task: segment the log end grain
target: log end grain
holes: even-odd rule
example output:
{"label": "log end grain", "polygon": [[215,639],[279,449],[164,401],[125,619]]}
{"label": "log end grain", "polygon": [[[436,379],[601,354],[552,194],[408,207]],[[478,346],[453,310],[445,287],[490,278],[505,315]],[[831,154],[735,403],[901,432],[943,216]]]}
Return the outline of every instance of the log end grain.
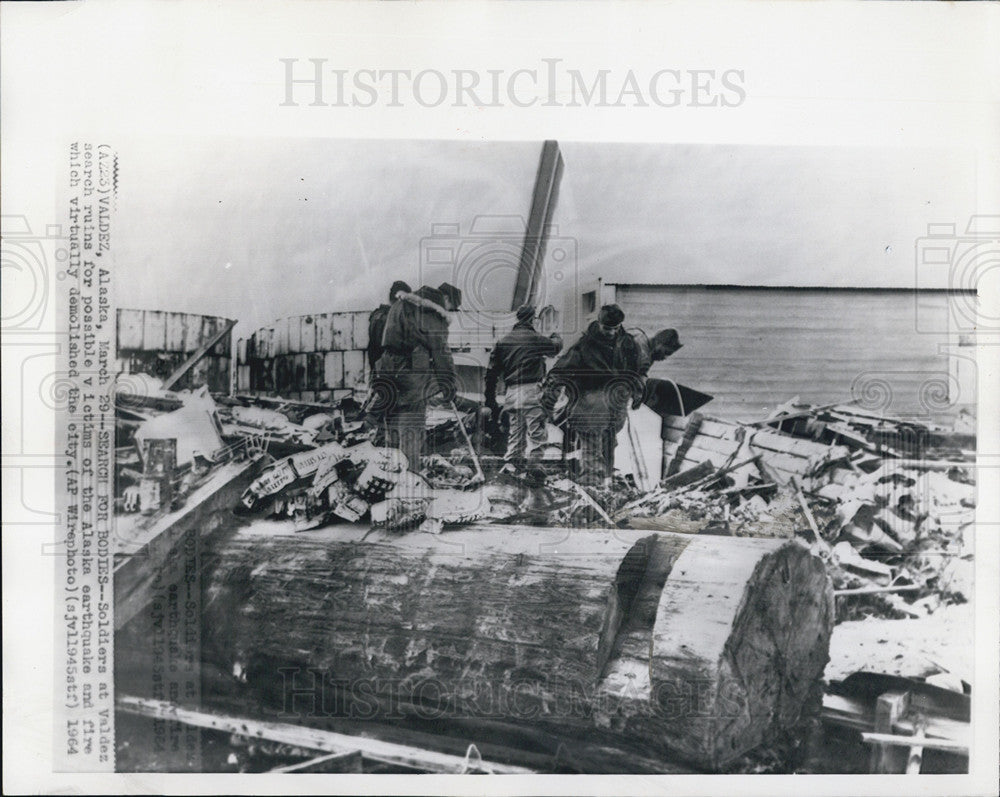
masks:
{"label": "log end grain", "polygon": [[661,723],[666,745],[684,757],[718,769],[797,723],[827,663],[833,620],[833,588],[822,562],[796,541],[752,540],[764,549],[759,557],[733,557],[710,536],[689,547],[676,563],[662,595],[654,632],[651,671],[652,702],[673,721]]}

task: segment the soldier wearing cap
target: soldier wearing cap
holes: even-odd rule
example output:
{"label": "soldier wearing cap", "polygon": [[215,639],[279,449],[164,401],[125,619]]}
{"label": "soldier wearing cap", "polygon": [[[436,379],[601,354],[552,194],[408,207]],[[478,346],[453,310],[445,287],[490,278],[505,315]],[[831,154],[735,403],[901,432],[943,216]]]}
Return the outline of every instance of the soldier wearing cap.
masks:
{"label": "soldier wearing cap", "polygon": [[[639,356],[639,374],[644,380],[652,365],[665,359],[678,351],[682,346],[676,329],[664,329],[654,334],[651,339],[641,329],[629,329],[629,333],[634,339],[638,348]],[[632,405],[633,409],[637,409],[643,401],[644,395],[641,391],[636,394]]]}
{"label": "soldier wearing cap", "polygon": [[618,305],[603,305],[596,320],[591,323],[578,341],[566,351],[553,367],[546,382],[542,404],[551,415],[560,394],[566,394],[568,401],[565,429],[571,440],[581,450],[578,477],[582,484],[597,485],[605,484],[613,474],[614,454],[617,433],[624,425],[629,404],[642,392],[640,350],[633,336],[621,329],[625,314]]}
{"label": "soldier wearing cap", "polygon": [[542,395],[541,384],[545,376],[545,358],[557,355],[562,348],[562,339],[554,333],[546,338],[534,329],[535,307],[523,304],[516,312],[516,322],[512,331],[501,339],[492,351],[486,374],[485,403],[495,414],[500,410],[496,398],[497,381],[502,378],[505,386],[504,407],[508,414],[510,422],[504,470],[515,470],[527,458],[538,455],[547,440],[545,415],[541,402]]}

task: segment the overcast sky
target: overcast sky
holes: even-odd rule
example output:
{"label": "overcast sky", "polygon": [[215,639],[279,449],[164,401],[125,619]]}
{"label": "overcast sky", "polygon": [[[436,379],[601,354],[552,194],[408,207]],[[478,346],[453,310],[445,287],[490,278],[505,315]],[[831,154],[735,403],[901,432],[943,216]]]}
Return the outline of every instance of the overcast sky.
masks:
{"label": "overcast sky", "polygon": [[[476,217],[527,216],[541,142],[511,143],[304,140],[194,139],[131,142],[119,147],[121,183],[115,238],[118,306],[193,312],[240,318],[242,331],[287,315],[370,308],[381,301],[392,279],[435,284],[451,276],[448,267],[427,268],[421,242],[435,232],[433,225],[459,225],[437,237],[451,243],[467,234]],[[573,240],[579,273],[621,282],[910,287],[914,279],[914,242],[931,222],[963,222],[976,206],[975,162],[965,153],[941,150],[582,144],[561,143],[565,167],[555,219],[559,236]],[[510,233],[475,267],[492,272],[482,301],[508,303],[513,264],[494,266],[520,242]]]}

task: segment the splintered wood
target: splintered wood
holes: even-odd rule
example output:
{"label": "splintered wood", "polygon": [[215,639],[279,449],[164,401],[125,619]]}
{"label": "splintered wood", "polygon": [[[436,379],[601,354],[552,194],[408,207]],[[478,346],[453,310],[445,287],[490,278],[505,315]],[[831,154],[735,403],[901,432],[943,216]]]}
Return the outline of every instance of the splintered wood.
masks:
{"label": "splintered wood", "polygon": [[435,714],[444,722],[483,723],[492,720],[584,741],[622,746],[637,753],[718,770],[774,733],[794,725],[825,665],[833,620],[831,587],[821,562],[799,543],[786,540],[718,538],[624,530],[593,530],[581,535],[561,529],[473,527],[441,537],[380,535],[362,545],[340,539],[331,530],[263,534],[247,528],[220,542],[212,556],[217,565],[206,579],[205,645],[223,669],[242,672],[260,694],[282,692],[286,672],[314,673],[337,694],[342,712],[365,702],[378,718]]}

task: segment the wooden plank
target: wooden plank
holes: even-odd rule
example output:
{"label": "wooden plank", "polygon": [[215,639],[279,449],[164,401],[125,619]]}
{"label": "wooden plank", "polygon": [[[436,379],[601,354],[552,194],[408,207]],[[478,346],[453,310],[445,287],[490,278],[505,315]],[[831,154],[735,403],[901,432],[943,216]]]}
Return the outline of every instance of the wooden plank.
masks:
{"label": "wooden plank", "polygon": [[301,343],[301,328],[303,321],[303,317],[299,316],[294,316],[287,319],[288,337],[288,352],[295,354],[302,352]]}
{"label": "wooden plank", "polygon": [[301,353],[297,353],[292,356],[293,364],[293,379],[294,389],[301,392],[309,389],[308,378],[308,355]]}
{"label": "wooden plank", "polygon": [[[876,735],[892,737],[894,724],[904,716],[909,708],[910,692],[888,692],[878,697],[876,705],[874,728]],[[876,774],[889,774],[905,772],[907,754],[906,750],[882,741],[872,749],[870,771]]]}
{"label": "wooden plank", "polygon": [[358,350],[352,350],[343,352],[343,367],[344,371],[343,380],[343,387],[350,388],[359,389],[365,386],[365,352]]}
{"label": "wooden plank", "polygon": [[664,489],[672,489],[681,487],[699,480],[711,474],[713,470],[711,464],[705,463],[705,464],[684,470],[669,477],[662,480],[660,486]]}
{"label": "wooden plank", "polygon": [[661,436],[662,440],[677,443],[683,439],[683,431],[672,427],[667,426],[662,429]]}
{"label": "wooden plank", "polygon": [[[191,372],[192,376],[192,386],[207,385],[210,391],[215,392],[223,391],[229,393],[229,359],[217,357],[210,354],[199,363],[195,365]],[[197,377],[200,372],[200,378]]]}
{"label": "wooden plank", "polygon": [[237,340],[236,351],[237,365],[243,365],[247,363],[247,358],[248,340],[241,338]]}
{"label": "wooden plank", "polygon": [[274,348],[271,357],[278,357],[289,353],[289,319],[278,319],[273,326],[274,338]]}
{"label": "wooden plank", "polygon": [[557,140],[546,140],[543,144],[535,178],[531,206],[525,230],[516,280],[510,309],[515,310],[523,304],[535,302],[542,278],[543,260],[551,228],[552,215],[556,207],[563,168],[563,161]]}
{"label": "wooden plank", "polygon": [[[915,744],[909,748],[905,774],[911,775],[920,773],[922,766],[922,760],[924,748],[922,744]],[[922,742],[925,737],[924,728],[920,726],[914,736],[914,741]]]}
{"label": "wooden plank", "polygon": [[354,326],[353,313],[341,312],[331,314],[331,322],[332,350],[341,352],[347,350],[355,348],[353,344],[353,328]]}
{"label": "wooden plank", "polygon": [[332,753],[320,756],[298,763],[276,768],[268,771],[274,773],[353,773],[358,774],[363,773],[362,756],[359,750],[339,753]]}
{"label": "wooden plank", "polygon": [[823,457],[829,454],[832,446],[812,441],[762,430],[754,431],[750,439],[751,445],[761,448],[807,458],[812,457]]}
{"label": "wooden plank", "polygon": [[910,459],[887,459],[886,463],[898,468],[909,468],[927,470],[950,470],[954,468],[961,468],[968,469],[975,468],[977,464],[973,461],[943,460],[938,461],[932,460]]}
{"label": "wooden plank", "polygon": [[313,315],[315,331],[315,351],[320,352],[325,352],[332,349],[332,337],[331,320],[329,314],[324,314]]}
{"label": "wooden plank", "polygon": [[185,350],[185,341],[188,323],[187,314],[170,312],[166,314],[165,324],[166,326],[166,334],[165,349],[168,351],[174,351],[181,352]]}
{"label": "wooden plank", "polygon": [[369,342],[368,333],[368,325],[370,313],[366,312],[354,312],[352,315],[352,331],[351,348],[359,350],[366,350]]}
{"label": "wooden plank", "polygon": [[[255,720],[193,710],[166,702],[122,695],[116,699],[116,706],[124,712],[159,720],[172,721],[251,738],[256,738],[329,753],[359,753],[372,760],[434,773],[461,774],[467,770],[466,760],[461,757],[358,736],[353,736],[297,725]],[[481,765],[483,770],[501,774],[533,774],[534,770],[500,763],[483,761]]]}
{"label": "wooden plank", "polygon": [[251,390],[250,379],[250,371],[251,369],[249,365],[239,365],[237,368],[237,373],[236,386],[237,390]]}
{"label": "wooden plank", "polygon": [[864,595],[890,593],[895,593],[909,591],[917,591],[925,588],[921,585],[912,584],[914,585],[900,585],[881,587],[869,587],[850,589],[834,590],[835,597],[858,595]]}
{"label": "wooden plank", "polygon": [[[178,368],[173,371],[163,384],[164,389],[168,390],[176,384],[190,370],[224,337],[228,335],[237,322],[233,320],[227,320],[223,326],[211,337],[204,341],[200,348],[184,361]],[[195,379],[195,384],[199,384],[202,380]]]}
{"label": "wooden plank", "polygon": [[188,313],[184,314],[183,323],[184,335],[181,350],[185,352],[192,352],[198,349],[202,342],[202,338],[201,334],[203,316]]}
{"label": "wooden plank", "polygon": [[307,353],[314,352],[316,347],[316,337],[317,327],[314,316],[307,315],[301,318],[300,329],[300,351]]}
{"label": "wooden plank", "polygon": [[[918,741],[920,746],[926,749],[933,749],[968,755],[970,746],[964,742],[954,740],[923,737],[916,739],[912,736],[907,736],[878,732],[862,732],[862,738],[863,742],[886,746],[894,746],[903,748],[904,752],[908,752],[908,748]],[[898,769],[890,772],[898,773],[904,770]]]}
{"label": "wooden plank", "polygon": [[670,476],[677,472],[681,469],[677,460],[685,458],[687,450],[690,448],[691,442],[697,436],[700,425],[702,421],[702,417],[699,414],[695,413],[685,419],[685,424],[684,435],[679,445],[673,460],[663,475]]}
{"label": "wooden plank", "polygon": [[165,351],[166,339],[166,322],[165,313],[161,311],[145,311],[143,321],[143,351]]}
{"label": "wooden plank", "polygon": [[728,439],[733,439],[737,432],[739,426],[721,421],[709,419],[703,419],[698,433],[714,437]]}
{"label": "wooden plank", "polygon": [[687,427],[687,419],[679,416],[664,416],[663,423],[666,427],[682,432],[682,434]]}
{"label": "wooden plank", "polygon": [[197,344],[194,351],[199,350],[207,340],[214,339],[220,328],[219,319],[208,316],[196,317],[192,327],[197,338]]}
{"label": "wooden plank", "polygon": [[324,378],[325,387],[331,389],[344,387],[344,356],[342,351],[331,351],[326,353],[325,357]]}
{"label": "wooden plank", "polygon": [[751,452],[759,454],[761,460],[766,466],[780,469],[795,476],[805,476],[812,468],[812,462],[801,457],[762,449],[756,449],[751,445]]}
{"label": "wooden plank", "polygon": [[117,349],[122,350],[132,349],[139,350],[143,349],[143,332],[144,314],[142,310],[119,309],[117,313]]}
{"label": "wooden plank", "polygon": [[730,456],[739,450],[741,443],[731,439],[727,440],[701,434],[700,428],[699,433],[692,441],[692,446],[705,451],[710,451],[727,456]]}
{"label": "wooden plank", "polygon": [[282,396],[289,393],[295,389],[294,382],[294,371],[292,355],[284,354],[273,359],[274,371],[273,390]]}
{"label": "wooden plank", "polygon": [[719,452],[707,450],[693,444],[683,453],[683,459],[687,461],[699,462],[710,461],[716,468],[721,468],[725,466],[731,457],[727,454],[720,454]]}
{"label": "wooden plank", "polygon": [[313,352],[304,355],[307,359],[307,388],[311,391],[322,390],[325,386],[324,380],[325,374],[325,355],[321,352]]}

